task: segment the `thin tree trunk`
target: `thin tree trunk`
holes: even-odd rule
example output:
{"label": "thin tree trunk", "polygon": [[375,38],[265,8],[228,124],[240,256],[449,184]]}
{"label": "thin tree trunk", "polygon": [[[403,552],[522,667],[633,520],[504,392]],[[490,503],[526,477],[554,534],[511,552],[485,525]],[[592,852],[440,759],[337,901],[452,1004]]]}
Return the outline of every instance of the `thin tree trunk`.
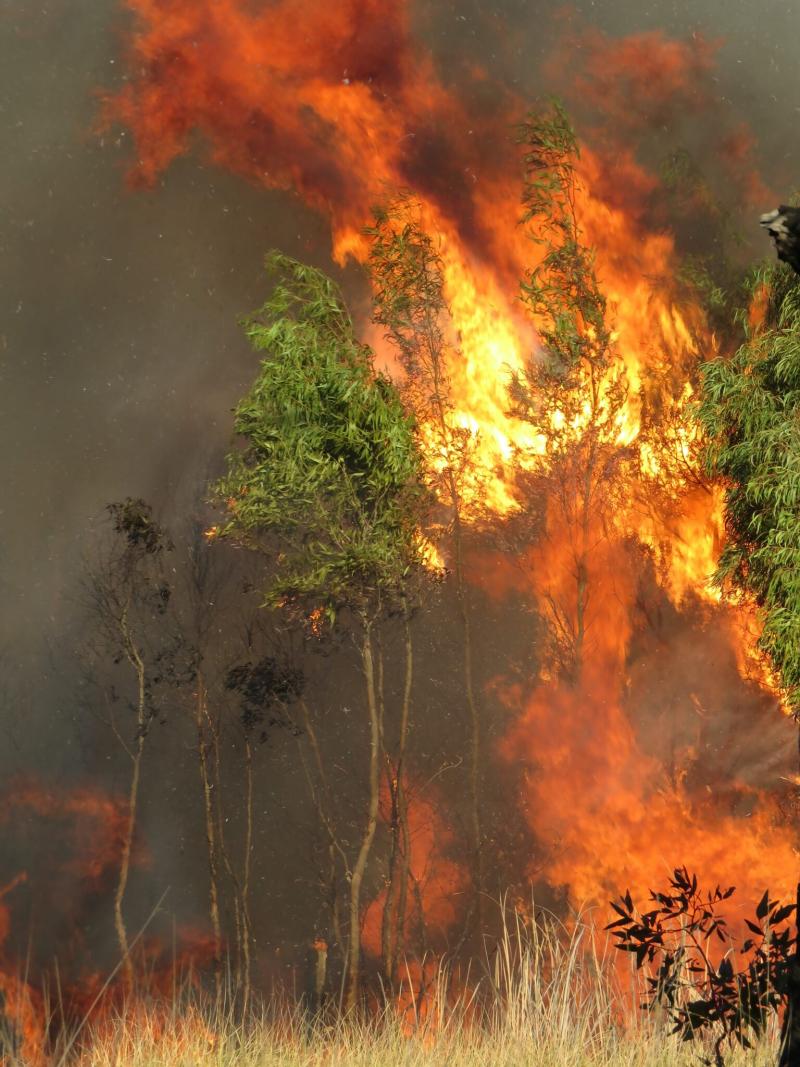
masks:
{"label": "thin tree trunk", "polygon": [[249,738],[245,738],[246,791],[246,821],[244,871],[241,893],[242,925],[242,1018],[246,1018],[251,992],[251,947],[252,931],[249,902],[253,831],[253,789],[252,748]]}
{"label": "thin tree trunk", "polygon": [[[582,673],[586,627],[586,619],[589,597],[588,572],[589,544],[593,479],[596,465],[596,446],[592,440],[587,460],[581,490],[580,536],[581,542],[576,565],[576,621],[573,680],[576,685],[579,681]],[[593,390],[592,396],[593,412],[599,402]]]}
{"label": "thin tree trunk", "polygon": [[206,736],[205,724],[210,718],[207,703],[207,691],[202,671],[198,671],[195,723],[196,723],[199,767],[203,796],[206,838],[209,874],[209,912],[213,936],[213,955],[212,959],[215,993],[218,1002],[221,995],[222,939],[219,906],[219,879],[217,859],[217,846],[215,828],[213,789],[208,766],[208,742]]}
{"label": "thin tree trunk", "polygon": [[233,889],[234,899],[234,928],[236,948],[236,970],[234,974],[234,984],[237,991],[242,989],[243,948],[242,935],[243,921],[241,911],[241,889],[230,859],[224,833],[223,798],[221,783],[221,762],[219,744],[219,727],[209,720],[209,726],[212,732],[214,761],[214,792],[216,803],[216,817],[217,839],[220,857]]}
{"label": "thin tree trunk", "polygon": [[480,721],[474,691],[474,681],[471,620],[463,571],[463,548],[461,519],[457,511],[454,526],[457,596],[462,621],[464,648],[464,681],[469,715],[470,737],[469,792],[474,858],[475,890],[473,904],[470,910],[476,917],[476,925],[479,936],[483,929],[484,892],[485,880],[483,838],[480,807],[480,763],[482,751]]}
{"label": "thin tree trunk", "polygon": [[465,934],[475,913],[478,933],[483,929],[484,855],[480,805],[480,765],[482,749],[480,723],[474,691],[471,620],[463,569],[463,533],[461,493],[454,468],[456,457],[453,453],[452,432],[446,420],[444,390],[441,374],[441,355],[436,346],[433,325],[428,314],[426,318],[430,361],[433,372],[433,400],[438,419],[440,436],[445,448],[448,463],[447,482],[454,515],[453,530],[457,600],[461,617],[464,647],[464,680],[470,729],[469,792],[475,886],[473,901],[468,913]]}
{"label": "thin tree trunk", "polygon": [[397,912],[397,945],[405,948],[407,944],[408,892],[412,876],[411,867],[411,853],[410,832],[408,818],[408,799],[404,788],[400,797],[401,802],[399,813],[402,840],[400,889]]}
{"label": "thin tree trunk", "polygon": [[400,845],[400,830],[398,805],[399,777],[397,766],[392,764],[391,760],[387,758],[386,774],[389,780],[390,800],[390,836],[391,842],[386,893],[382,917],[381,940],[381,955],[383,976],[386,987],[390,989],[394,983],[396,936],[396,906],[399,893],[398,876]]}
{"label": "thin tree trunk", "polygon": [[140,734],[137,740],[137,745],[133,760],[133,766],[128,803],[128,816],[122,850],[119,875],[114,898],[114,923],[122,959],[122,970],[125,988],[128,993],[133,992],[134,974],[122,908],[129,876],[133,837],[135,830],[142,759],[145,740],[144,734]]}
{"label": "thin tree trunk", "polygon": [[226,846],[222,813],[220,777],[219,731],[214,729],[215,774],[217,802],[217,824],[220,853],[234,893],[234,915],[237,950],[236,972],[234,978],[236,988],[241,997],[241,1014],[244,1021],[250,1002],[252,984],[252,925],[249,903],[253,843],[253,791],[252,746],[249,738],[245,736],[245,841],[242,880],[237,877]]}
{"label": "thin tree trunk", "polygon": [[320,746],[306,702],[301,697],[299,704],[303,717],[304,730],[312,749],[319,779],[319,789],[315,788],[301,748],[301,759],[311,795],[318,817],[326,832],[328,838],[329,856],[328,897],[334,943],[343,951],[344,943],[339,912],[339,896],[337,891],[336,860],[337,853],[342,860],[348,879],[350,875],[347,857],[336,834],[331,813],[332,805],[327,777],[322,759]]}
{"label": "thin tree trunk", "polygon": [[347,981],[345,1005],[347,1011],[354,1010],[358,1001],[361,949],[360,926],[360,896],[363,879],[377,826],[379,806],[380,725],[375,685],[375,677],[371,633],[371,622],[365,621],[362,655],[370,733],[369,798],[366,824],[357,859],[351,876],[349,916],[350,922],[347,967]]}
{"label": "thin tree trunk", "polygon": [[404,831],[404,825],[407,821],[407,808],[404,785],[404,764],[410,714],[410,703],[413,674],[413,650],[409,618],[406,610],[404,619],[405,627],[405,674],[397,758],[394,768],[389,764],[391,799],[391,847],[388,884],[382,924],[382,955],[384,979],[390,988],[394,985],[403,916],[400,905],[405,903],[405,894],[400,890],[408,876],[409,857],[404,847],[404,841],[408,835]]}
{"label": "thin tree trunk", "polygon": [[134,974],[126,928],[122,909],[129,876],[132,846],[136,823],[141,766],[147,731],[145,668],[141,655],[130,633],[126,608],[120,619],[120,628],[127,657],[137,675],[137,728],[136,747],[132,757],[133,766],[128,801],[128,816],[122,847],[119,876],[114,897],[114,923],[121,954],[123,980],[127,993],[133,992]]}

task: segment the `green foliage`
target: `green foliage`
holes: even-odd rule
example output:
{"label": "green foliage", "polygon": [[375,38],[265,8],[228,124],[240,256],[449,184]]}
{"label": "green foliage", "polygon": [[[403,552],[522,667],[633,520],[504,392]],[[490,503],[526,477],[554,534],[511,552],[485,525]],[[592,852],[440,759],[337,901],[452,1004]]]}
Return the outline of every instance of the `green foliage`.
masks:
{"label": "green foliage", "polygon": [[448,362],[458,357],[448,333],[450,311],[444,293],[444,267],[438,248],[424,228],[417,204],[410,195],[400,195],[386,206],[373,209],[374,225],[365,231],[372,241],[369,264],[374,296],[374,321],[385,328],[387,337],[397,349],[406,375],[404,396],[418,423],[426,427],[428,452],[431,459],[427,472],[429,487],[458,514],[463,510],[464,477],[468,470],[474,484],[476,471],[469,465],[474,442],[469,430],[454,425]]}
{"label": "green foliage", "polygon": [[[414,199],[407,194],[399,196],[387,205],[373,209],[374,225],[364,231],[371,238],[370,271],[374,286],[375,321],[386,328],[388,336],[398,348],[405,369],[411,379],[421,374],[433,373],[423,362],[432,350],[442,351],[446,344],[441,319],[449,313],[443,290],[443,269],[440,255],[432,239],[425,231]],[[446,379],[442,379],[443,389],[447,384]]]}
{"label": "green foliage", "polygon": [[728,306],[728,298],[726,292],[715,280],[709,266],[708,260],[700,257],[686,256],[680,265],[677,272],[677,281],[698,296],[706,309],[711,313],[720,314],[724,313]]}
{"label": "green foliage", "polygon": [[586,364],[601,374],[608,368],[611,351],[611,335],[606,323],[606,302],[596,279],[593,252],[582,243],[577,210],[576,164],[579,157],[579,146],[569,119],[560,104],[554,101],[549,112],[530,115],[519,131],[519,141],[524,147],[523,162],[526,174],[523,195],[523,224],[536,223],[530,238],[545,249],[543,258],[522,283],[523,299],[535,317],[547,359],[544,372],[568,385]]}
{"label": "green foliage", "polygon": [[800,712],[800,280],[785,267],[774,266],[756,276],[754,284],[767,287],[768,295],[763,324],[749,331],[748,338],[731,360],[717,360],[703,365],[703,387],[698,416],[708,438],[704,457],[708,473],[726,482],[725,515],[727,539],[714,580],[721,586],[752,598],[764,613],[760,646],[778,672],[796,713]]}
{"label": "green foliage", "polygon": [[417,559],[416,532],[420,500],[420,462],[411,422],[391,381],[374,371],[370,350],[355,339],[352,324],[336,285],[321,272],[275,252],[267,258],[267,268],[278,276],[273,292],[262,308],[243,323],[255,350],[266,353],[256,382],[235,410],[235,431],[243,440],[243,448],[229,456],[227,473],[214,488],[216,498],[227,503],[227,519],[219,533],[255,545],[266,539],[275,562],[266,591],[266,603],[325,613],[330,622],[344,603],[363,613],[380,598],[396,594]]}
{"label": "green foliage", "polygon": [[618,434],[618,418],[627,398],[627,384],[622,363],[606,321],[606,301],[596,277],[593,250],[585,246],[578,218],[576,165],[580,154],[576,137],[565,111],[555,102],[548,113],[531,114],[520,129],[519,139],[524,148],[523,223],[529,226],[530,239],[543,249],[543,257],[522,282],[522,299],[533,316],[543,349],[522,375],[515,375],[510,385],[516,413],[539,428],[550,456],[557,458],[589,450],[583,461],[594,463],[598,446],[613,444]]}
{"label": "green foliage", "polygon": [[628,389],[623,362],[606,321],[606,302],[596,276],[593,250],[585,245],[579,221],[578,144],[567,115],[556,102],[549,111],[530,115],[518,134],[524,149],[523,223],[528,226],[531,239],[543,252],[522,283],[522,295],[536,326],[543,350],[534,354],[523,374],[513,375],[510,386],[514,414],[532,424],[543,446],[535,488],[548,513],[548,536],[568,541],[574,557],[575,587],[569,595],[545,593],[546,612],[550,625],[552,659],[562,677],[576,680],[580,675],[587,624],[589,561],[609,533],[619,512],[625,483],[621,473],[635,461],[635,452],[619,443]]}

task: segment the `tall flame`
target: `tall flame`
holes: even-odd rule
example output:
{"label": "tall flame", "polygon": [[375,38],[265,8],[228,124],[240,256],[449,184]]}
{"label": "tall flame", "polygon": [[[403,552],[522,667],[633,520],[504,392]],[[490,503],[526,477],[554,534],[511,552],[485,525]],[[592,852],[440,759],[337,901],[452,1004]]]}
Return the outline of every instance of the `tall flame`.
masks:
{"label": "tall flame", "polygon": [[[597,252],[597,272],[630,389],[619,418],[617,448],[635,451],[639,459],[611,528],[598,529],[587,578],[592,585],[582,677],[568,686],[532,669],[528,686],[505,691],[517,717],[500,747],[500,757],[517,767],[521,802],[541,854],[535,865],[553,886],[565,886],[574,902],[602,898],[625,881],[638,890],[660,880],[670,866],[685,862],[716,880],[736,879],[746,888],[788,889],[796,859],[791,834],[775,815],[775,797],[789,738],[768,691],[770,678],[745,669],[752,628],[746,608],[722,607],[709,583],[722,535],[720,491],[703,483],[697,467],[695,433],[687,416],[698,360],[715,356],[717,346],[700,307],[676,288],[677,259],[673,238],[647,223],[658,184],[617,140],[608,154],[583,145],[578,208],[586,240]],[[413,191],[427,228],[440,242],[455,345],[450,370],[454,422],[472,433],[480,476],[473,491],[499,519],[524,507],[517,476],[521,464],[535,470],[543,447],[528,425],[510,414],[508,378],[537,353],[536,332],[516,298],[519,280],[538,254],[519,226],[519,164],[504,131],[525,112],[522,102],[498,88],[494,102],[471,111],[463,94],[444,86],[431,56],[413,40],[407,5],[356,0],[326,6],[314,0],[284,0],[260,6],[246,0],[126,0],[137,21],[129,42],[131,80],[104,104],[104,121],[128,125],[137,143],[131,182],[147,185],[201,133],[213,161],[265,187],[292,189],[331,220],[334,258],[365,260],[369,248],[362,233],[372,204],[403,188]],[[695,98],[692,79],[704,79],[713,65],[713,47],[673,42],[656,33],[610,45],[595,34],[580,78],[627,134]],[[551,505],[544,539],[523,549],[513,576],[475,556],[469,577],[495,597],[513,582],[540,606],[549,598],[569,605],[575,578],[568,531]],[[742,760],[733,782],[695,774],[696,752],[717,729],[695,689],[703,681],[695,663],[691,684],[661,671],[689,642],[700,648],[720,677],[714,715],[742,729],[731,744]],[[679,727],[672,760],[647,740],[656,706],[671,699]],[[779,756],[756,769],[750,766],[747,738],[768,734]],[[485,82],[486,72],[474,68],[462,88],[472,90]],[[617,93],[626,84],[638,85],[635,109]],[[729,155],[744,167],[749,149],[742,139]],[[669,508],[654,504],[658,484],[669,490]],[[747,705],[754,721],[745,723],[730,703]],[[636,682],[637,671],[651,674],[651,688]],[[643,596],[659,619],[647,620]]]}

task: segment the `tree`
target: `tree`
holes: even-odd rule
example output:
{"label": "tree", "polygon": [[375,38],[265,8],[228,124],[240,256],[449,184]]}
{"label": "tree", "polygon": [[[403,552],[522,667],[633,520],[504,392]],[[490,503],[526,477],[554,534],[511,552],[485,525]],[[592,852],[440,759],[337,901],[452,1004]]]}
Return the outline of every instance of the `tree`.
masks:
{"label": "tree", "polygon": [[745,342],[730,361],[718,360],[703,365],[703,390],[698,415],[708,441],[704,459],[709,475],[723,480],[726,487],[725,508],[726,541],[714,580],[726,591],[746,594],[762,611],[763,626],[759,644],[779,676],[795,714],[800,713],[800,479],[800,287],[783,266],[765,270],[758,280],[770,290],[764,323],[748,332]]}
{"label": "tree", "polygon": [[[729,597],[744,597],[758,608],[762,625],[759,647],[776,673],[796,720],[800,720],[800,282],[787,267],[775,266],[761,270],[754,278],[754,291],[766,296],[763,321],[746,325],[746,340],[730,360],[717,359],[704,365],[698,420],[707,437],[705,464],[710,476],[721,480],[725,488],[725,520],[726,540],[714,579]],[[783,1067],[800,1062],[800,930],[799,926],[795,966],[792,973],[781,1060]]]}
{"label": "tree", "polygon": [[[132,770],[128,796],[128,814],[124,838],[121,844],[120,870],[114,897],[114,922],[122,959],[122,970],[128,990],[132,987],[134,977],[123,907],[129,875],[139,796],[143,755],[152,723],[158,712],[157,689],[166,682],[180,682],[186,667],[176,655],[179,645],[175,638],[163,625],[172,594],[164,565],[164,556],[174,549],[171,540],[154,518],[151,506],[140,499],[127,498],[107,506],[112,528],[110,543],[98,548],[98,555],[91,565],[85,585],[88,603],[97,626],[99,658],[111,657],[115,666],[125,664],[133,674],[134,693],[129,702],[133,715],[133,728],[119,725],[110,704],[110,725],[131,761]],[[118,698],[116,685],[109,687],[112,705]]]}
{"label": "tree", "polygon": [[[482,912],[485,872],[484,841],[481,821],[480,772],[482,749],[480,721],[475,693],[471,616],[464,570],[464,533],[469,508],[465,499],[465,474],[472,473],[470,432],[454,424],[448,365],[458,354],[448,339],[449,310],[444,293],[444,272],[441,254],[420,221],[417,204],[406,194],[374,212],[374,225],[365,231],[372,241],[369,264],[373,287],[374,321],[385,328],[387,337],[397,349],[407,377],[403,394],[420,427],[427,464],[428,484],[448,513],[453,547],[456,594],[463,634],[464,658],[464,683],[470,734],[469,793],[475,893],[466,922],[467,929],[474,913],[479,933],[483,929]],[[392,806],[396,842],[401,838],[404,804],[402,774],[397,766],[392,775]],[[395,889],[392,879],[387,904],[393,901]],[[388,937],[384,955],[393,958]],[[407,872],[398,883],[405,886]]]}
{"label": "tree", "polygon": [[512,376],[511,391],[514,413],[534,426],[543,448],[536,481],[541,498],[548,503],[548,536],[570,546],[572,589],[545,589],[544,601],[551,632],[553,657],[560,676],[574,685],[580,680],[584,660],[590,601],[590,564],[592,555],[608,535],[621,501],[622,473],[635,456],[623,443],[622,422],[629,390],[624,367],[607,320],[607,305],[595,273],[594,254],[583,242],[578,202],[580,192],[576,170],[580,147],[565,111],[555,102],[549,111],[530,115],[518,133],[524,152],[523,224],[528,225],[530,237],[542,249],[539,261],[522,282],[521,297],[537,327],[541,348],[522,373]]}
{"label": "tree", "polygon": [[314,627],[337,624],[346,614],[354,621],[361,659],[369,734],[369,799],[358,853],[351,872],[346,1007],[356,1006],[359,985],[361,889],[378,822],[381,731],[372,634],[383,609],[399,599],[419,556],[417,525],[423,496],[418,452],[412,424],[391,381],[374,371],[370,350],[355,339],[353,326],[335,284],[319,271],[274,252],[266,264],[279,278],[269,299],[244,325],[254,348],[267,354],[252,389],[236,408],[234,427],[244,446],[229,457],[227,472],[216,487],[216,498],[226,502],[227,516],[218,533],[266,551],[271,565],[265,580],[265,603]]}
{"label": "tree", "polygon": [[[245,1018],[250,997],[252,924],[249,901],[253,835],[253,744],[266,742],[272,729],[293,727],[285,710],[301,696],[304,684],[303,673],[285,659],[279,659],[272,655],[264,655],[258,658],[249,659],[230,667],[225,674],[224,688],[237,696],[244,743],[245,767],[245,831],[244,854],[240,875],[236,872],[225,843],[219,782],[220,761],[219,754],[220,722],[216,720],[213,739],[214,747],[217,791],[218,834],[225,867],[234,889],[234,904],[237,941],[237,987],[241,990],[242,1014]],[[251,632],[247,647],[251,656],[254,651]]]}
{"label": "tree", "polygon": [[200,523],[195,519],[189,525],[183,572],[184,578],[177,601],[185,654],[192,665],[189,709],[196,736],[198,767],[201,787],[209,878],[209,916],[213,938],[212,968],[217,1001],[222,993],[223,936],[221,914],[220,864],[224,859],[224,842],[221,834],[219,746],[218,739],[221,711],[219,656],[223,644],[221,623],[225,605],[225,594],[231,583],[230,569],[223,566],[209,539],[205,537]]}

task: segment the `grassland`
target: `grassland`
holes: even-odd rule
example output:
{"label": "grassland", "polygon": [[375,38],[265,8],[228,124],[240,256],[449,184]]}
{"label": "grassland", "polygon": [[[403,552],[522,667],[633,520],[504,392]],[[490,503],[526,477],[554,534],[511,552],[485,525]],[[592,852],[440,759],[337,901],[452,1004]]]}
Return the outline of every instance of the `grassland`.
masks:
{"label": "grassland", "polygon": [[[541,930],[519,922],[489,954],[481,971],[471,982],[457,981],[445,966],[438,969],[420,1005],[404,995],[359,1016],[341,1017],[333,1003],[321,1015],[312,1015],[280,995],[269,998],[243,1022],[234,1005],[215,1005],[189,981],[170,1000],[139,995],[123,1008],[109,1009],[83,1022],[78,1031],[57,1037],[45,1058],[32,1063],[7,1043],[3,1067],[323,1067],[595,1067],[669,1067],[696,1063],[711,1051],[695,1042],[684,1044],[669,1034],[665,1020],[638,1008],[637,977],[619,966],[619,954],[594,939],[590,927],[578,924],[569,933],[553,926]],[[750,1053],[734,1050],[725,1056],[729,1066],[775,1064],[777,1056],[777,1021],[770,1034]]]}

